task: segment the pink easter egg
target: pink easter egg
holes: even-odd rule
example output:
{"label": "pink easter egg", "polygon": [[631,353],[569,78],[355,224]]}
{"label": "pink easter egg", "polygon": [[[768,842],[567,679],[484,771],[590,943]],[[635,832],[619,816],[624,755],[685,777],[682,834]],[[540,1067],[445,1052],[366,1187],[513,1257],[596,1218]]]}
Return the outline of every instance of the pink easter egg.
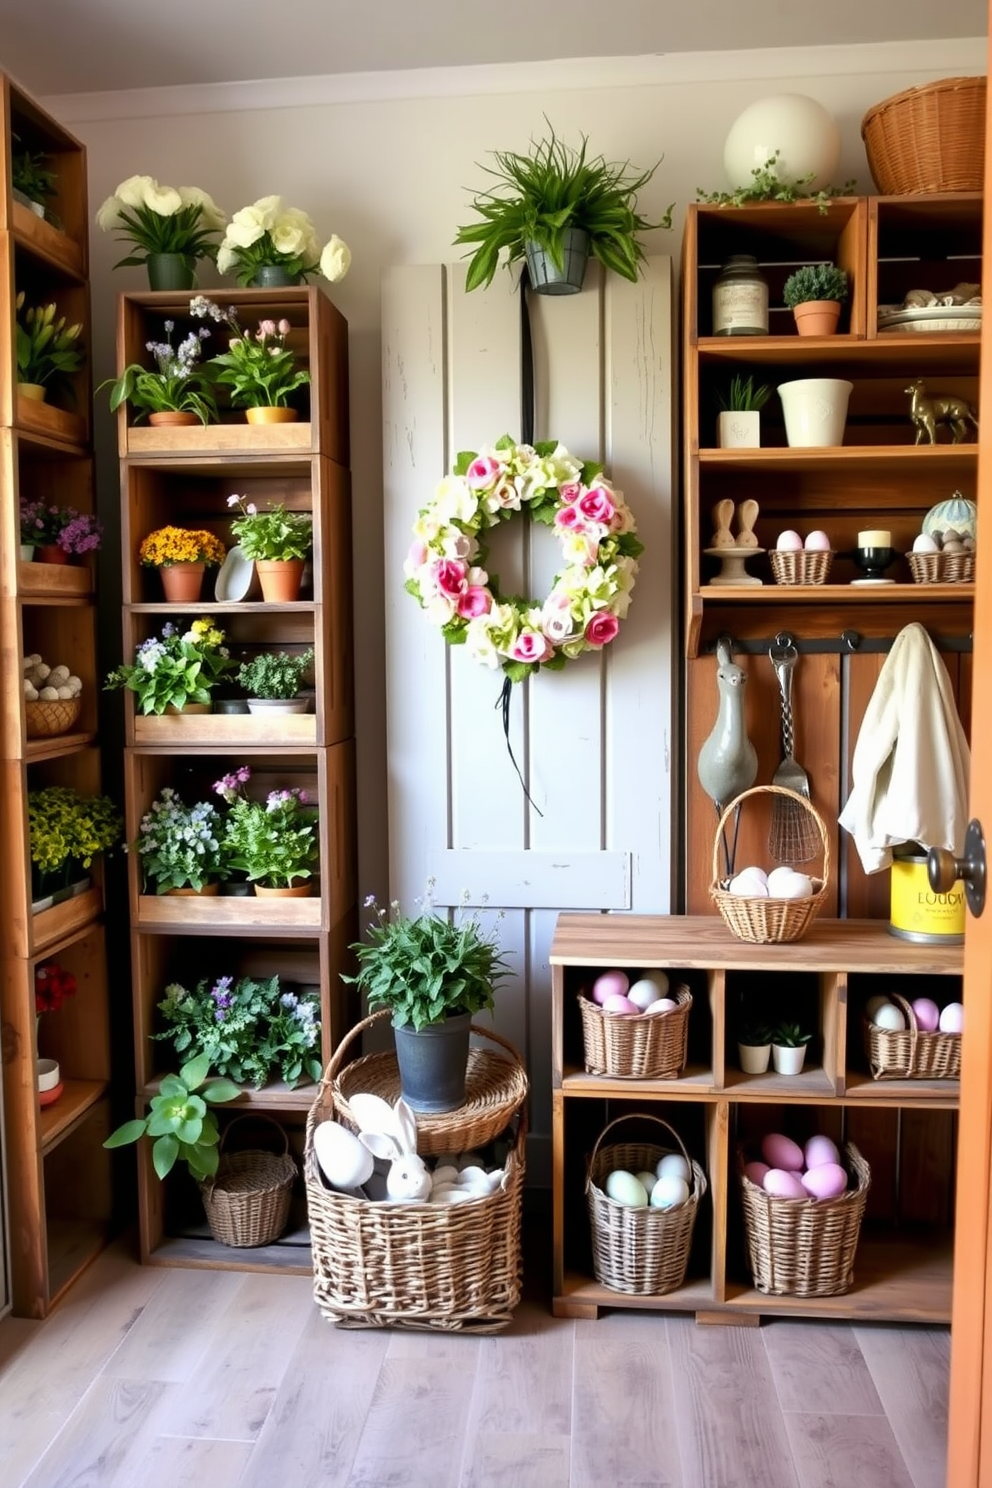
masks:
{"label": "pink easter egg", "polygon": [[666,997],[661,998],[650,1004],[643,1011],[648,1015],[654,1015],[672,1011],[678,1009],[678,1004],[675,1000]]}
{"label": "pink easter egg", "polygon": [[760,1187],[763,1186],[764,1178],[770,1170],[768,1164],[758,1161],[752,1161],[745,1165],[744,1170],[744,1174],[751,1182]]}
{"label": "pink easter egg", "polygon": [[830,1199],[838,1197],[846,1191],[848,1186],[848,1178],[844,1169],[837,1163],[826,1163],[809,1170],[801,1176],[801,1184],[808,1195],[817,1199]]}
{"label": "pink easter egg", "polygon": [[803,547],[803,541],[800,535],[796,532],[790,529],[781,533],[778,537],[776,547],[778,551],[800,551]]}
{"label": "pink easter egg", "polygon": [[830,551],[830,540],[827,534],[822,530],[817,529],[812,532],[806,537],[804,546],[807,551]]}
{"label": "pink easter egg", "polygon": [[939,1023],[940,1011],[936,1003],[931,999],[923,997],[913,1001],[912,1007],[919,1031],[932,1032],[937,1031]]}
{"label": "pink easter egg", "polygon": [[592,993],[593,1000],[600,1004],[604,1003],[606,997],[613,995],[625,995],[629,987],[629,979],[626,973],[621,970],[609,970],[599,975],[593,984]]}
{"label": "pink easter egg", "polygon": [[616,992],[606,997],[602,1004],[604,1012],[626,1015],[639,1015],[641,1010],[625,996]]}
{"label": "pink easter egg", "polygon": [[766,1192],[775,1196],[787,1199],[805,1199],[809,1197],[797,1173],[777,1168],[772,1168],[766,1173],[763,1183],[763,1187]]}
{"label": "pink easter egg", "polygon": [[782,1169],[795,1173],[801,1172],[804,1167],[804,1156],[802,1148],[790,1138],[781,1133],[769,1133],[763,1139],[761,1145],[761,1157],[774,1169]]}
{"label": "pink easter egg", "polygon": [[828,1164],[838,1164],[840,1156],[837,1146],[830,1138],[822,1135],[816,1135],[808,1140],[804,1148],[805,1168],[811,1169]]}

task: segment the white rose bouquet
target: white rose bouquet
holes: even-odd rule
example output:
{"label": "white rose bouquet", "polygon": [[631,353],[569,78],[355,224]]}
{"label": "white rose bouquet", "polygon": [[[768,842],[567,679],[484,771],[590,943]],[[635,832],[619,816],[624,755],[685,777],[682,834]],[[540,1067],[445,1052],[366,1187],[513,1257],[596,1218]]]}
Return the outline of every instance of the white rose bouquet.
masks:
{"label": "white rose bouquet", "polygon": [[319,272],[331,282],[338,282],[347,273],[351,260],[350,248],[335,234],[321,247],[312,221],[306,213],[296,208],[284,206],[281,196],[264,197],[234,213],[218,251],[217,266],[222,274],[236,273],[239,284],[244,287],[253,284],[260,268],[275,266],[283,268],[290,280],[305,280],[310,274]]}
{"label": "white rose bouquet", "polygon": [[104,231],[116,231],[121,240],[132,244],[139,252],[129,254],[113,267],[144,265],[150,255],[177,254],[185,258],[191,271],[199,258],[217,259],[218,246],[214,238],[226,225],[226,216],[207,193],[196,187],[160,185],[153,177],[136,175],[119,184],[114,194],[106,199],[96,214],[97,225]]}

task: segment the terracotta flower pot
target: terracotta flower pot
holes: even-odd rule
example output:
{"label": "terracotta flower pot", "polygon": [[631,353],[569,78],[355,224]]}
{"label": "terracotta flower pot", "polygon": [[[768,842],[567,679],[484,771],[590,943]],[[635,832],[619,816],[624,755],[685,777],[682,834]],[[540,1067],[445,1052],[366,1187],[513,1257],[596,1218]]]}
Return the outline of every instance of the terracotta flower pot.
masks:
{"label": "terracotta flower pot", "polygon": [[251,424],[276,424],[294,422],[298,420],[298,411],[293,408],[274,406],[249,407],[245,411],[246,420]]}
{"label": "terracotta flower pot", "polygon": [[199,602],[205,569],[205,563],[180,562],[164,565],[160,568],[164,597],[169,602],[189,604]]}
{"label": "terracotta flower pot", "polygon": [[36,553],[36,560],[45,563],[59,565],[67,565],[70,561],[70,555],[59,544],[46,544],[37,546]]}
{"label": "terracotta flower pot", "polygon": [[820,336],[831,335],[836,332],[840,317],[841,305],[836,301],[808,301],[795,306],[793,311],[798,334],[802,336]]}
{"label": "terracotta flower pot", "polygon": [[188,427],[197,425],[200,421],[196,414],[190,411],[168,410],[162,410],[149,413],[147,422],[154,427]]}
{"label": "terracotta flower pot", "polygon": [[258,883],[254,883],[254,892],[257,897],[282,898],[296,898],[311,897],[311,880],[306,880],[300,883],[287,886],[277,887],[269,886]]}
{"label": "terracotta flower pot", "polygon": [[299,597],[305,559],[290,559],[288,560],[256,560],[255,569],[261,586],[263,601],[275,603],[296,601]]}
{"label": "terracotta flower pot", "polygon": [[166,893],[173,896],[206,897],[218,896],[220,889],[219,882],[206,883],[199,889],[191,886],[175,887],[168,889]]}

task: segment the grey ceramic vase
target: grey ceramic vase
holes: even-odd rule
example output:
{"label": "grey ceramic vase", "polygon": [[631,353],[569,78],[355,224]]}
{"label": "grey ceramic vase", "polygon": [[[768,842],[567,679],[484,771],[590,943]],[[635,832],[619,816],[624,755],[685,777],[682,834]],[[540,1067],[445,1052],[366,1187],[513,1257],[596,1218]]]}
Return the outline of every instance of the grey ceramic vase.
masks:
{"label": "grey ceramic vase", "polygon": [[464,1104],[471,1015],[466,1013],[447,1017],[442,1023],[429,1025],[418,1031],[408,1026],[393,1029],[402,1096],[415,1112],[430,1114],[453,1110]]}
{"label": "grey ceramic vase", "polygon": [[537,293],[552,295],[573,294],[582,290],[589,254],[589,235],[580,229],[568,229],[564,236],[563,267],[560,271],[547,252],[533,243],[527,243],[524,247],[531,285]]}

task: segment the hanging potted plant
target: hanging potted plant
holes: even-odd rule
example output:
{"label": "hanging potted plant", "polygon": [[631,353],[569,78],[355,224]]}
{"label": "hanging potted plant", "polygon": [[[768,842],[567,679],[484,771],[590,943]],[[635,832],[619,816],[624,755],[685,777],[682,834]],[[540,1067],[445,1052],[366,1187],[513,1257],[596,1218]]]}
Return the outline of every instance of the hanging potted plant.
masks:
{"label": "hanging potted plant", "polygon": [[104,231],[115,231],[120,239],[139,251],[129,254],[113,266],[145,265],[151,290],[183,290],[192,288],[196,281],[196,264],[201,257],[213,260],[217,257],[216,234],[225,227],[226,217],[207,193],[196,187],[173,187],[160,184],[149,176],[135,175],[119,184],[114,194],[105,200],[96,214],[97,225]]}
{"label": "hanging potted plant", "polygon": [[199,601],[206,567],[220,567],[227,553],[224,544],[208,530],[167,525],[148,534],[139,547],[139,561],[143,566],[157,569],[161,577],[164,598],[172,603],[194,604]]}
{"label": "hanging potted plant", "polygon": [[307,713],[311,698],[298,695],[302,678],[314,659],[314,649],[310,648],[297,656],[286,652],[263,653],[240,665],[237,680],[248,694],[248,708],[250,713]]}
{"label": "hanging potted plant", "polygon": [[463,1105],[472,1014],[493,1009],[495,985],[511,972],[504,963],[495,934],[484,934],[477,914],[462,914],[456,922],[435,913],[428,893],[422,913],[413,917],[402,915],[396,902],[384,911],[371,896],[365,903],[376,911],[365,941],[352,945],[360,969],[355,977],[342,977],[367,994],[369,1010],[390,1009],[402,1095],[415,1112],[443,1112]]}
{"label": "hanging potted plant", "polygon": [[139,858],[144,890],[152,885],[156,894],[217,895],[226,864],[221,845],[222,817],[212,803],[200,801],[189,807],[172,787],[165,785],[142,817],[133,850]]}
{"label": "hanging potted plant", "polygon": [[221,274],[235,273],[240,286],[276,287],[295,285],[306,281],[309,275],[319,273],[330,282],[339,282],[348,271],[352,257],[348,246],[335,233],[322,247],[310,216],[298,209],[284,206],[280,196],[266,196],[234,213],[218,250],[217,267]]}
{"label": "hanging potted plant", "polygon": [[288,404],[289,396],[310,382],[310,372],[296,366],[295,354],[287,344],[292,328],[288,320],[261,319],[254,333],[241,327],[235,308],[224,310],[203,295],[190,301],[190,314],[226,325],[230,334],[227,351],[214,357],[209,364],[216,384],[228,388],[232,406],[245,408],[248,423],[280,423],[296,421],[299,412]]}
{"label": "hanging potted plant", "polygon": [[243,766],[216,783],[213,790],[230,806],[224,821],[223,850],[228,867],[245,874],[257,897],[306,897],[310,895],[312,877],[319,864],[318,810],[309,803],[307,792],[297,787],[270,791],[264,801],[253,800],[245,792],[251,773],[249,767]]}
{"label": "hanging potted plant", "polygon": [[232,672],[234,665],[224,644],[225,634],[201,617],[185,631],[168,621],[158,636],[150,637],[137,646],[134,663],[124,663],[107,675],[104,687],[109,690],[125,687],[135,693],[137,707],[143,715],[210,711],[213,690]]}
{"label": "hanging potted plant", "polygon": [[775,1070],[779,1073],[792,1075],[800,1073],[803,1067],[806,1049],[811,1037],[810,1032],[804,1032],[798,1023],[783,1021],[772,1030],[772,1057]]}
{"label": "hanging potted plant", "polygon": [[653,223],[636,211],[636,195],[651,179],[658,165],[644,172],[632,171],[629,162],[608,163],[603,156],[589,157],[586,136],[577,151],[558,139],[549,124],[550,137],[531,144],[530,154],[494,151],[495,165],[482,167],[498,184],[473,198],[471,206],[481,220],[459,228],[454,243],[471,247],[466,290],[491,284],[502,253],[508,265],[525,258],[531,283],[538,293],[573,294],[581,289],[589,254],[626,280],[635,281],[645,253],[637,235],[645,231],[671,227],[671,206],[659,223]]}
{"label": "hanging potted plant", "polygon": [[38,402],[46,402],[50,391],[71,393],[72,389],[68,379],[82,368],[86,357],[79,344],[82,323],[68,325],[64,315],[56,318],[57,307],[54,301],[40,306],[26,306],[25,294],[22,290],[16,297],[16,364],[19,395]]}
{"label": "hanging potted plant", "polygon": [[151,426],[187,426],[217,421],[218,411],[206,367],[197,367],[203,342],[211,333],[204,327],[189,333],[177,348],[172,346],[173,320],[164,321],[165,341],[146,343],[157,367],[153,370],[136,364],[129,364],[118,379],[106,379],[97,390],[111,385],[110,409],[115,412],[125,401],[137,410],[136,422],[146,413]]}
{"label": "hanging potted plant", "polygon": [[232,521],[231,528],[244,558],[254,564],[262,590],[263,599],[268,602],[290,602],[299,598],[305,561],[311,551],[313,542],[313,519],[309,512],[287,510],[282,503],[261,510],[242,496],[235,494],[228,497],[228,508],[237,507],[241,514]]}
{"label": "hanging potted plant", "polygon": [[793,310],[798,335],[831,335],[837,331],[842,305],[848,294],[848,277],[845,271],[832,263],[803,266],[788,277],[783,286],[784,303]]}
{"label": "hanging potted plant", "polygon": [[753,376],[740,374],[732,378],[726,390],[719,390],[717,396],[720,407],[717,422],[718,446],[722,448],[760,448],[760,410],[768,402],[772,389],[767,385],[755,385]]}

